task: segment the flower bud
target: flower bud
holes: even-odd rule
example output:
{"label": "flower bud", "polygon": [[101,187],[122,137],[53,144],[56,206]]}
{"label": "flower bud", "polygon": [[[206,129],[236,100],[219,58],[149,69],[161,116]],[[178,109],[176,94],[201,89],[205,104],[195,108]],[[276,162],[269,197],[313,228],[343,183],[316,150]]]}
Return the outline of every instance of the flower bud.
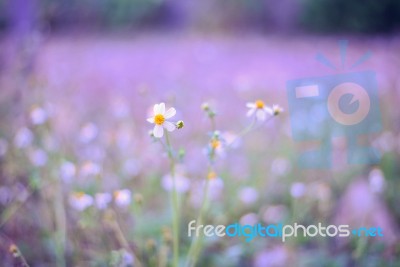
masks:
{"label": "flower bud", "polygon": [[181,120],[176,123],[176,128],[178,129],[182,129],[184,126],[184,122]]}
{"label": "flower bud", "polygon": [[204,102],[201,106],[202,110],[207,111],[211,110],[210,109],[210,107],[208,103],[206,102]]}

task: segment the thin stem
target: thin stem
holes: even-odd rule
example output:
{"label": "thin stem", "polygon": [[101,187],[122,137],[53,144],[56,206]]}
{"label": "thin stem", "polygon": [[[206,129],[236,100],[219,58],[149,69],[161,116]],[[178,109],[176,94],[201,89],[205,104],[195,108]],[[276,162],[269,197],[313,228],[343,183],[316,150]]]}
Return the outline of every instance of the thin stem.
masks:
{"label": "thin stem", "polygon": [[254,117],[254,121],[253,119],[250,124],[238,134],[237,135],[229,144],[227,144],[225,148],[228,149],[240,138],[241,138],[250,132],[250,131],[258,129],[265,124],[273,119],[276,116],[271,116],[263,122],[259,124],[255,127],[257,121],[256,117]]}
{"label": "thin stem", "polygon": [[170,176],[171,174],[173,184],[171,197],[173,213],[173,222],[172,220],[173,228],[173,265],[174,267],[178,267],[179,261],[179,216],[180,218],[179,212],[179,208],[178,197],[176,189],[175,168],[175,160],[173,156],[172,150],[169,138],[168,132],[166,131],[165,133],[166,145],[168,149],[167,152],[168,152],[168,156],[170,160]]}
{"label": "thin stem", "polygon": [[57,190],[54,203],[54,208],[56,224],[56,229],[55,237],[57,246],[56,251],[57,249],[57,262],[59,267],[66,266],[65,257],[65,248],[67,231],[66,230],[66,216],[64,204],[63,199],[63,194],[60,181],[58,181],[56,186]]}
{"label": "thin stem", "polygon": [[[196,264],[199,251],[201,247],[201,241],[202,241],[201,237],[194,237],[192,240],[190,248],[188,253],[188,257],[185,265],[188,267],[194,266]],[[208,197],[209,185],[209,179],[206,179],[206,181],[203,193],[203,197],[201,206],[199,214],[196,221],[196,227],[199,227],[200,224],[202,224],[204,215],[207,208]],[[212,168],[209,168],[208,172],[210,172]]]}
{"label": "thin stem", "polygon": [[[0,233],[0,237],[1,243],[9,243],[9,252],[13,254],[12,256],[15,258],[20,260],[20,266],[25,267],[29,267],[29,265],[18,247],[8,236],[1,232]],[[13,250],[15,251],[11,251],[11,246],[13,246]],[[2,238],[6,239],[6,242],[3,241]]]}
{"label": "thin stem", "polygon": [[113,230],[118,241],[123,248],[127,251],[131,253],[135,259],[135,266],[142,267],[142,265],[138,258],[133,252],[130,248],[129,242],[127,240],[117,220],[115,213],[112,210],[112,219],[110,223],[110,225]]}

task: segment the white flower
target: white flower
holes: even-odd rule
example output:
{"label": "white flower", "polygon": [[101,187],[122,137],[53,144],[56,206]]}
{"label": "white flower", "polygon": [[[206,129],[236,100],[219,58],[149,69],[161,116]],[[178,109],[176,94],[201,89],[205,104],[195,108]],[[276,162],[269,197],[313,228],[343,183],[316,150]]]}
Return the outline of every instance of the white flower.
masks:
{"label": "white flower", "polygon": [[123,207],[128,206],[131,202],[131,194],[130,190],[126,189],[122,189],[124,190],[120,190],[114,191],[114,199],[117,206]]}
{"label": "white flower", "polygon": [[122,255],[122,261],[123,265],[121,266],[134,266],[134,259],[133,255],[125,250],[123,250]]}
{"label": "white flower", "polygon": [[84,210],[93,204],[93,197],[82,192],[75,192],[71,194],[69,198],[69,204],[75,209],[79,211],[83,211]]}
{"label": "white flower", "polygon": [[164,128],[165,128],[170,132],[174,131],[176,127],[175,124],[170,122],[166,120],[172,117],[176,114],[176,110],[173,108],[169,108],[166,112],[165,110],[165,106],[166,105],[164,103],[156,104],[153,109],[154,115],[153,117],[147,119],[148,122],[156,124],[153,130],[154,137],[159,138],[163,136],[164,132]]}
{"label": "white flower", "polygon": [[14,139],[14,143],[16,147],[21,148],[29,146],[32,143],[33,139],[33,134],[29,129],[24,127],[24,128],[19,129]]}
{"label": "white flower", "polygon": [[64,182],[68,182],[75,176],[76,172],[76,168],[74,164],[72,162],[66,161],[60,167],[60,174],[61,178]]}
{"label": "white flower", "polygon": [[[175,186],[176,192],[180,193],[184,193],[188,191],[190,186],[190,182],[188,178],[186,178],[183,174],[179,174],[177,173],[174,178],[175,178]],[[171,191],[173,188],[173,180],[170,174],[166,175],[162,178],[162,187],[167,191]]]}
{"label": "white flower", "polygon": [[290,193],[293,198],[299,198],[303,196],[305,192],[306,188],[304,184],[299,182],[296,182],[291,185]]}
{"label": "white flower", "polygon": [[95,196],[95,203],[97,208],[101,210],[107,208],[108,204],[111,202],[112,198],[111,194],[109,193],[97,193]]}
{"label": "white flower", "polygon": [[384,176],[383,171],[377,168],[373,168],[369,174],[369,184],[372,191],[379,193],[384,191],[386,182]]}
{"label": "white flower", "polygon": [[241,225],[254,225],[258,223],[259,219],[257,214],[253,213],[249,213],[244,215],[239,219],[239,221]]}
{"label": "white flower", "polygon": [[90,176],[95,176],[99,174],[100,174],[101,170],[101,166],[93,162],[89,161],[86,161],[82,166],[80,171],[80,175],[83,177]]}
{"label": "white flower", "polygon": [[45,151],[44,151],[40,149],[35,149],[29,153],[29,157],[31,162],[34,166],[40,167],[45,165],[47,163],[48,157]]}
{"label": "white flower", "polygon": [[43,108],[39,107],[35,107],[31,110],[30,115],[30,117],[33,124],[38,125],[42,124],[47,121],[48,116],[46,112]]}
{"label": "white flower", "polygon": [[252,204],[256,202],[258,198],[258,193],[256,189],[252,187],[246,187],[242,189],[241,189],[239,193],[239,198],[243,204],[249,205]]}
{"label": "white flower", "polygon": [[87,123],[81,128],[79,136],[79,140],[83,143],[88,143],[90,142],[97,137],[99,131],[97,126],[93,123]]}
{"label": "white flower", "polygon": [[273,111],[270,107],[266,106],[264,102],[261,100],[256,100],[258,101],[246,103],[248,104],[245,105],[249,108],[249,112],[248,110],[247,115],[249,117],[253,115],[255,113],[257,120],[261,121],[265,121],[267,117],[268,113],[269,115],[273,115]]}

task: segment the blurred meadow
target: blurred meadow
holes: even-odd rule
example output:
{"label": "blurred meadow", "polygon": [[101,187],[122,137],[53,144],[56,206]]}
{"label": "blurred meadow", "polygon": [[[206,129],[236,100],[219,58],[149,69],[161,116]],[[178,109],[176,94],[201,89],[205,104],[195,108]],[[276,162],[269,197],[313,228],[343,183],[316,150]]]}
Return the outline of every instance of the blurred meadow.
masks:
{"label": "blurred meadow", "polygon": [[[184,120],[184,127],[168,134],[175,157],[174,180],[179,209],[179,267],[184,265],[192,240],[187,235],[187,224],[197,218],[201,210],[206,180],[208,191],[203,220],[205,224],[257,223],[348,224],[353,227],[381,226],[385,237],[290,238],[284,243],[279,239],[257,237],[249,244],[241,237],[203,238],[195,266],[214,267],[349,266],[400,266],[400,180],[400,77],[400,2],[393,0],[374,1],[336,0],[273,1],[239,0],[168,1],[162,0],[88,0],[82,1],[0,0],[0,266],[30,266],[37,267],[60,266],[173,266],[173,207],[170,200],[173,186],[169,164],[169,150],[148,133],[154,126],[145,120],[152,116],[153,106],[162,102],[176,109],[175,121]],[[368,137],[368,142],[382,154],[379,164],[349,165],[345,161],[346,143],[340,138],[333,139],[333,168],[328,170],[307,170],[299,168],[296,158],[302,147],[292,139],[285,82],[298,78],[338,74],[314,59],[319,51],[340,67],[340,53],[338,41],[342,39],[349,40],[347,60],[352,63],[369,50],[373,56],[356,70],[374,70],[377,76],[383,130]],[[263,100],[266,105],[278,104],[284,111],[249,131],[242,132],[252,121],[245,103]],[[215,131],[221,139],[214,143]]]}

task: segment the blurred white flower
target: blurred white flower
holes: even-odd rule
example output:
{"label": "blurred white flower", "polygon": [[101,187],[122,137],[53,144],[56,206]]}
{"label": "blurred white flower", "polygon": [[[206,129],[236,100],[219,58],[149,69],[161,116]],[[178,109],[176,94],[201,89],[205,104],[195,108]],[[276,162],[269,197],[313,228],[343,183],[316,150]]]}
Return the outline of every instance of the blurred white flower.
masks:
{"label": "blurred white flower", "polygon": [[271,172],[276,175],[281,176],[282,176],[288,173],[291,169],[291,164],[287,159],[283,158],[278,158],[274,159],[271,165]]}
{"label": "blurred white flower", "polygon": [[48,119],[48,115],[46,111],[43,108],[36,106],[34,107],[33,107],[30,113],[30,117],[33,124],[38,125],[43,124]]}
{"label": "blurred white flower", "polygon": [[0,139],[0,157],[4,156],[6,153],[8,149],[8,144],[6,140],[2,139]]}
{"label": "blurred white flower", "polygon": [[83,143],[88,143],[95,139],[97,137],[98,133],[98,128],[95,124],[90,122],[86,124],[81,128],[79,136],[79,140]]}
{"label": "blurred white flower", "polygon": [[33,139],[33,134],[28,128],[24,127],[20,129],[19,129],[15,136],[14,141],[14,145],[18,148],[23,148],[28,146],[32,143]]}
{"label": "blurred white flower", "polygon": [[131,132],[132,134],[132,130],[130,128],[126,127],[121,127],[117,130],[116,135],[116,143],[119,149],[123,151],[127,149],[127,147],[129,147],[133,138]]}
{"label": "blurred white flower", "polygon": [[[224,188],[224,184],[222,179],[217,176],[215,172],[210,172],[207,177],[208,181],[208,197],[211,201],[215,201],[219,199],[222,194]],[[192,184],[190,192],[190,203],[192,206],[197,208],[200,207],[203,198],[204,190],[204,189],[206,185],[205,181],[200,181],[202,182],[192,183]]]}
{"label": "blurred white flower", "polygon": [[241,144],[242,139],[237,137],[239,136],[231,132],[227,131],[222,133],[222,138],[229,147],[235,149],[233,148],[238,148]]}
{"label": "blurred white flower", "polygon": [[213,200],[217,200],[223,192],[224,184],[223,180],[221,178],[217,177],[210,179],[210,173],[208,177],[209,181],[209,187],[208,191],[210,199]]}
{"label": "blurred white flower", "polygon": [[309,190],[307,190],[307,194],[309,194],[313,197],[321,201],[325,202],[330,200],[332,193],[330,186],[327,184],[322,182],[320,183],[313,184],[309,186]]}
{"label": "blurred white flower", "polygon": [[[177,172],[175,175],[175,186],[176,192],[180,193],[184,193],[187,192],[190,186],[190,182],[188,178],[187,178],[181,173]],[[173,188],[173,180],[170,174],[166,174],[168,175],[164,175],[161,182],[162,183],[162,187],[167,191],[171,191]]]}
{"label": "blurred white flower", "polygon": [[258,220],[258,215],[254,213],[250,213],[243,215],[239,220],[239,221],[241,225],[254,225],[258,223],[259,219]]}
{"label": "blurred white flower", "polygon": [[258,200],[258,193],[256,189],[252,187],[245,187],[241,189],[239,193],[239,198],[243,204],[250,205],[254,203]]}
{"label": "blurred white flower", "polygon": [[80,175],[84,177],[87,176],[95,176],[99,174],[100,174],[101,170],[101,166],[93,162],[89,161],[86,161],[82,166],[80,171]]}
{"label": "blurred white flower", "polygon": [[107,208],[108,204],[112,201],[112,195],[109,193],[97,193],[95,196],[95,203],[97,208],[101,210]]}
{"label": "blurred white flower", "polygon": [[122,266],[134,266],[134,259],[133,255],[125,250],[124,250],[122,254]]}
{"label": "blurred white flower", "polygon": [[287,215],[288,213],[287,207],[283,205],[274,205],[270,206],[264,211],[263,216],[263,221],[267,223],[277,223],[282,222]]}
{"label": "blurred white flower", "polygon": [[61,179],[65,182],[70,182],[72,178],[76,175],[76,168],[74,164],[71,162],[67,161],[61,164],[59,172]]}
{"label": "blurred white flower", "polygon": [[129,113],[129,108],[125,101],[122,99],[116,99],[112,102],[111,109],[112,113],[114,117],[120,119],[128,117]]}
{"label": "blurred white flower", "polygon": [[46,152],[40,149],[36,149],[29,152],[29,158],[31,162],[34,166],[40,167],[45,165],[47,163],[48,157]]}
{"label": "blurred white flower", "polygon": [[277,246],[277,247],[267,250],[264,251],[257,254],[254,261],[254,267],[281,267],[290,266],[289,261],[289,254],[287,250],[284,246]]}
{"label": "blurred white flower", "polygon": [[370,171],[368,179],[369,179],[369,185],[372,191],[374,192],[381,193],[385,188],[386,183],[385,180],[384,175],[381,169],[377,168],[375,168]]}
{"label": "blurred white flower", "polygon": [[123,164],[122,169],[124,173],[125,174],[129,176],[136,176],[139,172],[139,165],[135,159],[131,158],[132,159],[127,159]]}
{"label": "blurred white flower", "polygon": [[162,103],[154,105],[153,111],[154,115],[153,117],[147,119],[148,122],[156,124],[153,130],[154,137],[159,138],[163,136],[164,132],[164,128],[165,128],[170,132],[174,131],[176,127],[175,124],[172,123],[166,120],[172,117],[176,114],[176,110],[172,107],[166,111],[165,110],[165,103]]}
{"label": "blurred white flower", "polygon": [[305,192],[305,188],[306,189],[304,184],[299,182],[297,182],[292,184],[290,189],[290,193],[293,198],[299,198],[303,196]]}
{"label": "blurred white flower", "polygon": [[69,204],[75,209],[79,211],[82,211],[89,207],[93,204],[93,197],[82,192],[75,192],[71,194],[69,198]]}
{"label": "blurred white flower", "polygon": [[114,194],[114,200],[117,206],[121,207],[125,207],[131,204],[131,194],[130,190],[126,189],[121,189],[123,190],[118,190],[114,191],[113,196]]}
{"label": "blurred white flower", "polygon": [[0,204],[5,205],[9,205],[7,204],[11,203],[13,197],[12,194],[12,190],[10,190],[10,188],[5,186],[1,186],[0,189]]}
{"label": "blurred white flower", "polygon": [[272,109],[271,108],[266,106],[264,102],[262,100],[258,100],[254,102],[250,102],[246,104],[247,108],[249,108],[249,112],[248,110],[247,115],[249,117],[255,114],[256,118],[260,121],[265,121],[267,117],[267,115],[272,115],[273,113]]}

